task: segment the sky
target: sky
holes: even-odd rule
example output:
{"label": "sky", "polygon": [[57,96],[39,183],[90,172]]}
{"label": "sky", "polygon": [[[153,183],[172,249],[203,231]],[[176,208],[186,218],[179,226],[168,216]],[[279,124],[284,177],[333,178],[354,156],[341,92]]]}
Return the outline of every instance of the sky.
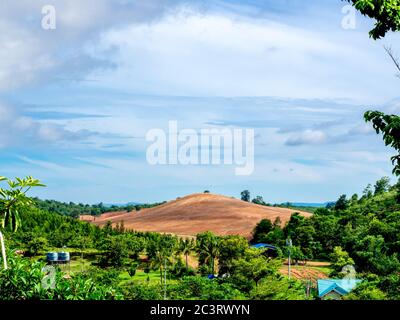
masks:
{"label": "sky", "polygon": [[[343,28],[342,20],[347,17],[346,3],[338,0],[309,1],[291,0],[207,0],[203,1],[133,0],[57,0],[52,5],[50,0],[3,0],[0,4],[0,175],[10,177],[31,175],[42,180],[48,186],[31,194],[42,198],[87,203],[114,203],[163,201],[206,190],[239,198],[241,190],[250,189],[252,196],[261,195],[268,202],[323,202],[335,200],[342,194],[361,193],[365,186],[384,176],[392,176],[390,158],[394,153],[362,118],[365,110],[374,109],[396,114],[400,112],[399,80],[396,71],[383,46],[391,46],[395,52],[400,52],[399,35],[389,34],[382,40],[374,41],[367,36],[374,23],[356,13],[354,29]],[[255,129],[255,167],[252,176],[237,176],[232,165],[150,165],[146,159],[146,134],[152,129],[167,129],[169,121],[177,121],[179,129],[199,130],[206,128]],[[42,26],[42,7],[50,4],[55,7],[56,29],[45,30]]]}

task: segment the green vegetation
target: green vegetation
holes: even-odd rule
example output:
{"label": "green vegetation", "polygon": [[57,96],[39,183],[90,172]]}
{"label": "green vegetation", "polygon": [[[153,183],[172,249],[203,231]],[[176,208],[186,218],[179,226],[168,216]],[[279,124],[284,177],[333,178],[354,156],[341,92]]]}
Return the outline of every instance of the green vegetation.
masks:
{"label": "green vegetation", "polygon": [[[320,259],[333,261],[331,276],[340,277],[342,268],[347,265],[355,265],[358,275],[368,283],[367,287],[371,295],[381,292],[389,299],[400,299],[400,292],[399,288],[400,280],[400,263],[399,258],[400,246],[400,204],[398,200],[398,184],[389,187],[386,177],[376,182],[374,195],[368,187],[362,197],[354,196],[349,200],[343,194],[332,208],[318,209],[311,218],[305,218],[298,214],[294,214],[287,225],[277,233],[280,228],[263,220],[256,228],[254,234],[254,241],[268,242],[280,246],[284,251],[284,241],[287,237],[293,240],[292,256],[293,260],[312,259]],[[368,293],[362,292],[360,297]],[[371,283],[368,279],[374,279]],[[353,294],[354,298],[358,291]]]}
{"label": "green vegetation", "polygon": [[[290,282],[278,272],[283,260],[279,258],[269,258],[263,250],[250,249],[247,240],[239,236],[219,237],[209,232],[200,234],[194,239],[180,239],[176,236],[126,231],[122,223],[113,228],[109,223],[102,229],[66,215],[46,211],[34,207],[34,202],[27,202],[24,206],[20,206],[18,211],[24,223],[13,233],[12,229],[5,230],[9,248],[8,261],[10,268],[0,270],[0,300],[45,299],[51,300],[144,299],[176,299],[305,299],[304,289],[301,284],[295,281]],[[67,250],[72,255],[71,267],[55,268],[54,275],[46,274],[44,253],[51,251]],[[190,266],[189,257],[198,259],[198,269]],[[54,286],[47,286],[46,283],[54,280]],[[274,290],[269,287],[273,283],[278,289]],[[15,250],[21,251],[16,255]],[[213,279],[207,276],[214,275]]]}
{"label": "green vegetation", "polygon": [[376,20],[375,27],[370,31],[370,35],[374,40],[379,39],[385,36],[387,32],[392,31],[400,31],[400,14],[399,16],[400,0],[346,0],[353,4],[355,8],[361,12],[364,15]]}
{"label": "green vegetation", "polygon": [[40,209],[47,212],[51,212],[76,218],[82,215],[87,215],[98,216],[104,213],[118,211],[125,211],[130,212],[139,211],[143,209],[150,208],[160,205],[165,203],[165,202],[150,204],[130,204],[122,206],[113,205],[107,206],[102,203],[96,204],[95,205],[83,204],[82,203],[76,204],[72,202],[66,203],[53,200],[42,200],[34,197],[35,206]]}

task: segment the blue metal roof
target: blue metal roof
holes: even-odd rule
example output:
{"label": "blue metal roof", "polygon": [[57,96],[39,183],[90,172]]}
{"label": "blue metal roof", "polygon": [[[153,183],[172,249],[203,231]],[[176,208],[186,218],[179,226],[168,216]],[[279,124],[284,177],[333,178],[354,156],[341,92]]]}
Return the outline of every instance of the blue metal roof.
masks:
{"label": "blue metal roof", "polygon": [[324,279],[322,280],[318,280],[318,294],[320,298],[321,298],[327,294],[332,291],[335,291],[342,295],[345,295],[351,292],[358,284],[362,282],[362,280],[354,279]]}
{"label": "blue metal roof", "polygon": [[268,244],[263,243],[259,243],[254,245],[253,245],[250,247],[258,249],[262,248],[266,248],[274,250],[278,249],[276,247]]}

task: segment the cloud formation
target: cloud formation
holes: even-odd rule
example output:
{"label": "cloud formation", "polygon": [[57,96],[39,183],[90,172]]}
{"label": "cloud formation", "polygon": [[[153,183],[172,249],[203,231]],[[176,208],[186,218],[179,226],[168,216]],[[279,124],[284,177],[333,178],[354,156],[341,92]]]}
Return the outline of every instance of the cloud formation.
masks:
{"label": "cloud formation", "polygon": [[291,146],[297,146],[307,144],[313,144],[311,145],[325,143],[328,139],[327,135],[322,131],[318,130],[311,130],[309,129],[293,135],[286,141],[286,145]]}
{"label": "cloud formation", "polygon": [[83,129],[76,131],[71,131],[64,128],[63,126],[49,123],[41,123],[29,117],[21,115],[15,111],[16,109],[0,102],[0,148],[23,146],[33,147],[34,145],[41,144],[45,145],[69,141],[77,141],[84,140],[97,134],[88,130]]}

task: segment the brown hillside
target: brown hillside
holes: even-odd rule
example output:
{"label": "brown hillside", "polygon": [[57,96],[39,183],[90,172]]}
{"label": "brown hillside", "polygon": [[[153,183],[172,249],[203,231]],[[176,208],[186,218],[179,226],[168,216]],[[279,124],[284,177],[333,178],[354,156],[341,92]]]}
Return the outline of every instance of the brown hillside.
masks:
{"label": "brown hillside", "polygon": [[[126,228],[131,230],[142,231],[149,231],[175,234],[183,236],[193,236],[200,232],[211,231],[219,235],[241,235],[247,238],[251,238],[251,233],[258,222],[263,219],[269,219],[273,222],[279,216],[283,226],[290,218],[290,217],[296,210],[281,208],[261,206],[224,196],[211,194],[194,194],[164,204],[153,208],[141,210],[140,212],[116,212],[108,213],[96,218],[89,216],[81,216],[81,220],[89,221],[97,225],[102,226],[109,220],[114,224],[123,221]],[[299,212],[306,217],[312,214],[305,212]]]}

